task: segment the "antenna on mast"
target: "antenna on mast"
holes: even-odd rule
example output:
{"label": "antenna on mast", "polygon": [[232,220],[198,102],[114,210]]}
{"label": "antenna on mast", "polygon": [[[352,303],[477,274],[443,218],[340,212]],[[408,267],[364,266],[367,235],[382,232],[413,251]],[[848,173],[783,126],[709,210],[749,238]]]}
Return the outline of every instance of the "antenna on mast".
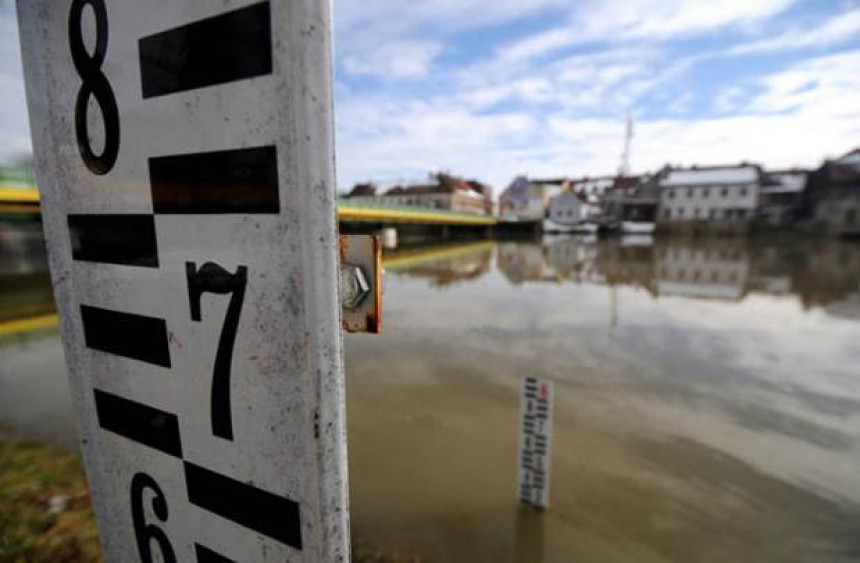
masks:
{"label": "antenna on mast", "polygon": [[633,135],[633,122],[629,112],[626,114],[626,125],[624,147],[618,172],[618,176],[628,176],[630,173],[630,154]]}

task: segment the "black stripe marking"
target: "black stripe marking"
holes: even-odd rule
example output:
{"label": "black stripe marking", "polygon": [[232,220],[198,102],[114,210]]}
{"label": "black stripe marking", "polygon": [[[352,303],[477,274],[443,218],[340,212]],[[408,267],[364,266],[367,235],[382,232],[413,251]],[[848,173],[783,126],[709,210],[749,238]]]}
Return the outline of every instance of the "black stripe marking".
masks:
{"label": "black stripe marking", "polygon": [[271,74],[272,70],[272,57],[270,11],[269,2],[257,4],[145,37],[139,40],[139,57],[142,87],[142,94],[144,99]]}
{"label": "black stripe marking", "polygon": [[82,305],[80,308],[86,346],[92,349],[165,367],[171,367],[166,324],[164,319]]}
{"label": "black stripe marking", "polygon": [[159,264],[157,242],[153,215],[81,215],[73,214],[68,216],[68,223],[71,240],[72,254],[73,259],[79,261],[158,268]]}
{"label": "black stripe marking", "polygon": [[178,458],[182,458],[182,450],[178,419],[176,415],[115,395],[96,389],[94,390],[97,415],[100,427],[105,430]]}
{"label": "black stripe marking", "polygon": [[275,145],[250,148],[149,158],[149,168],[154,212],[160,214],[276,214],[280,211],[278,187],[277,152]]}
{"label": "black stripe marking", "polygon": [[299,504],[290,499],[278,496],[196,465],[184,462],[188,498],[191,503],[226,519],[300,550],[302,545]]}
{"label": "black stripe marking", "polygon": [[236,563],[235,561],[224,556],[198,543],[195,543],[195,550],[197,563]]}

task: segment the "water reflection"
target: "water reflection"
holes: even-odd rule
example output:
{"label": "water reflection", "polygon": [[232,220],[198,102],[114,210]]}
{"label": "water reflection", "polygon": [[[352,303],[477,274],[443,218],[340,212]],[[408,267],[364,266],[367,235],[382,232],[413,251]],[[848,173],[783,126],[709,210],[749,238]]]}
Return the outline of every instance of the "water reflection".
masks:
{"label": "water reflection", "polygon": [[728,301],[741,301],[751,295],[796,296],[804,308],[816,307],[841,318],[860,320],[860,244],[842,241],[767,240],[763,241],[739,238],[705,239],[614,239],[598,243],[594,238],[546,238],[542,244],[522,242],[475,243],[403,250],[386,255],[386,269],[411,276],[433,279],[434,285],[443,286],[475,280],[490,273],[494,247],[496,267],[512,285],[545,282],[637,287],[644,289],[655,298],[672,297]]}
{"label": "water reflection", "polygon": [[[488,271],[486,249],[458,254],[456,270],[472,275],[455,276],[429,254],[421,270],[389,274],[386,305],[388,331],[381,339],[348,338],[350,452],[354,519],[358,531],[374,541],[443,561],[855,561],[860,555],[860,484],[860,324],[854,312],[860,291],[860,246],[845,242],[644,239],[599,241],[561,237],[533,243],[502,242],[494,247]],[[511,491],[516,479],[517,388],[521,377],[553,379],[557,392],[552,469],[552,508],[540,518],[521,512]],[[445,279],[444,291],[433,289]]]}
{"label": "water reflection", "polygon": [[2,322],[30,318],[54,312],[54,307],[46,254],[41,224],[34,222],[6,223],[0,222],[0,335],[3,335]]}

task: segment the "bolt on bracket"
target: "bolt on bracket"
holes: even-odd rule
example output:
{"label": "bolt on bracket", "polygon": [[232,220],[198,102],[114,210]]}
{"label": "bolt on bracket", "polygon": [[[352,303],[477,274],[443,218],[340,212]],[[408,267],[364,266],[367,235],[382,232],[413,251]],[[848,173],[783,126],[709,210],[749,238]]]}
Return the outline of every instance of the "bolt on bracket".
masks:
{"label": "bolt on bracket", "polygon": [[346,332],[381,333],[381,304],[382,282],[381,237],[373,235],[340,235],[339,240],[339,253],[340,259],[339,280],[342,327]]}

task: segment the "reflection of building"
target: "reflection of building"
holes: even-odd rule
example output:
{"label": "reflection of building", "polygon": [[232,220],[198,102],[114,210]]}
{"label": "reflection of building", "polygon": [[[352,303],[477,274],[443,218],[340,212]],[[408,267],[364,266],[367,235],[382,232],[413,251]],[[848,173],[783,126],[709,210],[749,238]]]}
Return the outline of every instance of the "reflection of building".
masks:
{"label": "reflection of building", "polygon": [[395,186],[381,195],[376,195],[376,187],[372,184],[357,184],[348,196],[351,203],[360,204],[409,206],[481,215],[492,214],[492,196],[490,187],[473,180],[465,180],[443,173],[432,175],[434,182],[429,184],[402,186]]}
{"label": "reflection of building", "polygon": [[0,223],[0,276],[47,273],[48,269],[47,252],[41,222],[16,222]]}
{"label": "reflection of building", "polygon": [[595,266],[605,284],[612,285],[623,285],[641,288],[656,296],[654,268],[655,267],[654,248],[652,244],[632,245],[627,245],[624,240],[615,239],[599,245],[595,257]]}
{"label": "reflection of building", "polygon": [[549,187],[543,184],[530,182],[526,177],[521,176],[514,179],[510,186],[503,191],[499,200],[499,211],[501,218],[532,221],[542,220],[545,215],[549,198]]}
{"label": "reflection of building", "polygon": [[757,166],[743,164],[739,166],[708,167],[679,170],[667,170],[660,181],[661,195],[658,222],[663,230],[726,232],[746,232],[756,215],[759,199],[761,171]]}
{"label": "reflection of building", "polygon": [[802,265],[794,272],[792,288],[793,293],[798,294],[804,307],[824,306],[847,299],[858,291],[858,284],[860,284],[860,245],[845,242],[831,241],[818,241],[804,244]]}
{"label": "reflection of building", "polygon": [[513,283],[518,285],[526,281],[542,280],[545,272],[545,264],[542,246],[534,244],[514,243],[503,243],[498,245],[497,258],[497,265],[500,271]]}
{"label": "reflection of building", "polygon": [[844,299],[829,304],[824,307],[825,311],[829,314],[836,317],[853,320],[860,320],[860,284],[859,282],[856,291],[850,294]]}
{"label": "reflection of building", "polygon": [[856,149],[840,158],[832,161],[826,161],[822,167],[812,173],[809,178],[808,201],[812,211],[812,228],[832,235],[849,236],[860,236],[860,149]]}
{"label": "reflection of building", "polygon": [[726,240],[719,240],[697,243],[687,243],[675,242],[660,246],[656,251],[658,280],[657,290],[660,296],[669,295],[711,299],[739,300],[745,295],[750,274],[750,260],[746,245]]}
{"label": "reflection of building", "polygon": [[452,285],[458,282],[480,278],[490,271],[494,242],[483,241],[469,243],[386,252],[383,261],[383,265],[387,271],[404,273],[409,276],[427,278],[431,279],[438,286]]}
{"label": "reflection of building", "polygon": [[780,240],[764,241],[744,238],[660,239],[653,245],[627,245],[624,238],[599,241],[580,237],[546,237],[544,244],[480,242],[387,252],[383,261],[386,270],[431,279],[435,285],[444,285],[476,279],[490,273],[492,266],[492,251],[496,248],[496,269],[514,285],[534,283],[597,285],[611,287],[626,286],[643,289],[655,297],[681,296],[694,299],[738,301],[751,294],[769,295],[795,299],[805,308],[816,308],[845,319],[860,319],[860,244],[834,240]]}
{"label": "reflection of building", "polygon": [[544,254],[547,273],[544,278],[548,277],[558,281],[568,280],[576,282],[591,281],[598,284],[601,280],[595,266],[595,257],[598,246],[593,243],[587,243],[578,238],[560,238],[544,245]]}
{"label": "reflection of building", "polygon": [[[53,291],[48,269],[47,254],[41,222],[28,222],[0,223],[0,323],[10,320],[36,317],[54,313]],[[4,333],[0,327],[0,334]]]}

